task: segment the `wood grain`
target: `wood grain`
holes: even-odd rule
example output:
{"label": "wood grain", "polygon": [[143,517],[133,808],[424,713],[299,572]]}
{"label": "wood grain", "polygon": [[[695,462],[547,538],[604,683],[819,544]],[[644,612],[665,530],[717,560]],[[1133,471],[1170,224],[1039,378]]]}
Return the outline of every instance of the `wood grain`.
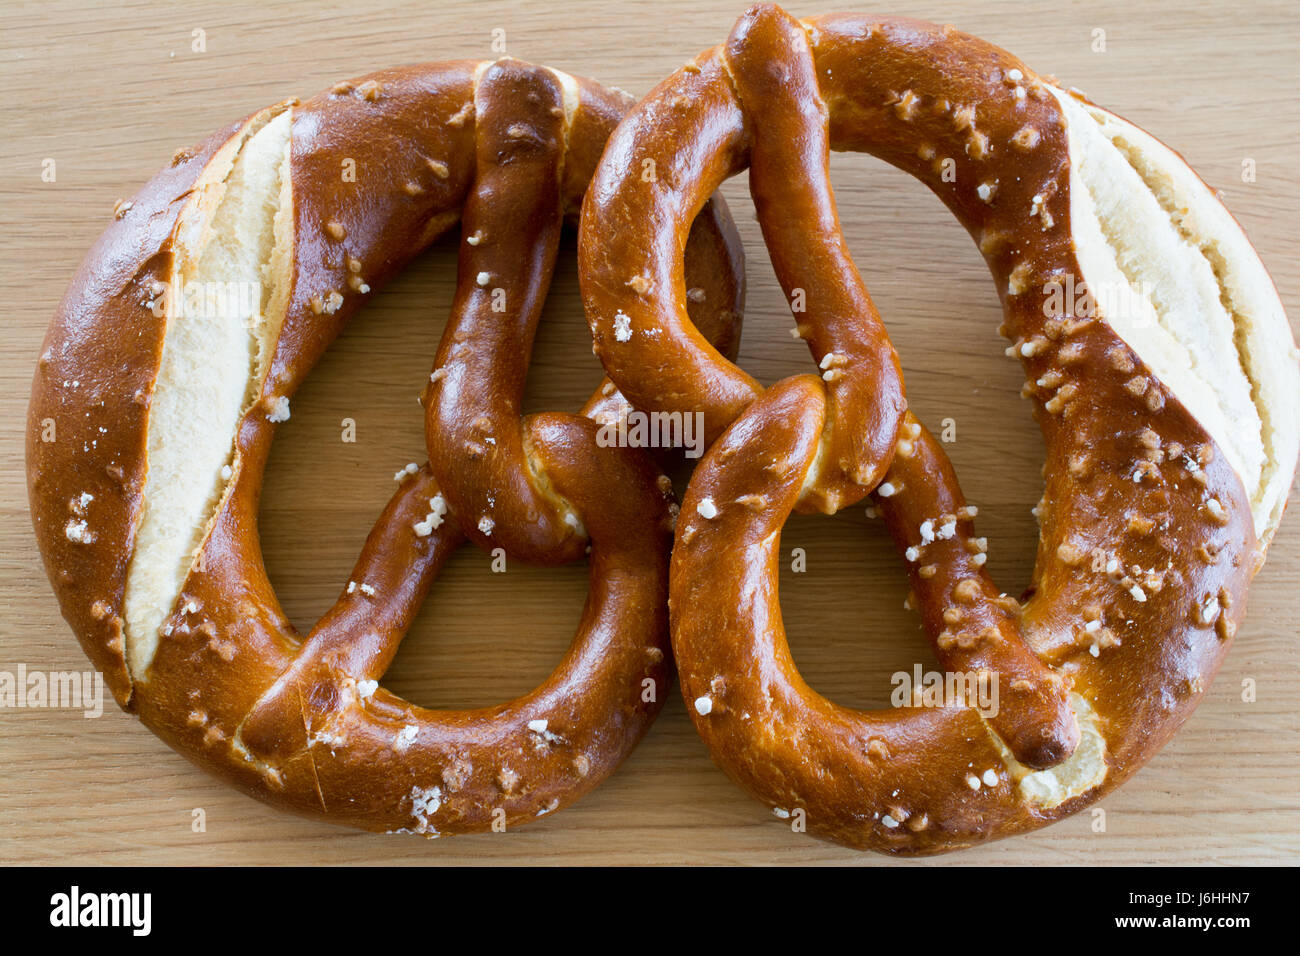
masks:
{"label": "wood grain", "polygon": [[[509,52],[642,93],[700,49],[722,40],[742,4],[696,0],[570,3],[123,4],[109,8],[86,1],[5,5],[0,14],[0,87],[6,103],[0,150],[0,298],[6,305],[0,379],[0,668],[79,669],[86,663],[54,606],[31,535],[24,484],[23,431],[29,381],[45,326],[74,268],[112,211],[180,147],[247,111],[290,95],[308,95],[338,79],[399,63],[491,54],[491,29],[504,28]],[[0,862],[127,863],[882,863],[793,833],[714,769],[675,695],[629,763],[577,807],[515,832],[433,842],[362,834],[281,815],[205,777],[110,703],[99,720],[65,710],[0,710]],[[1254,239],[1293,317],[1300,313],[1297,69],[1300,24],[1289,2],[1082,3],[896,2],[890,11],[950,22],[1002,45],[1169,141],[1225,198]],[[1300,521],[1291,516],[1251,594],[1251,613],[1220,676],[1178,738],[1105,804],[1105,833],[1082,814],[1036,834],[941,859],[941,863],[1256,863],[1300,860],[1300,666],[1295,652]],[[1041,440],[1018,396],[1021,371],[1002,355],[995,292],[974,246],[933,196],[907,177],[864,156],[835,156],[835,185],[850,244],[902,354],[912,405],[929,424],[955,419],[958,439],[948,447],[991,544],[991,570],[1012,593],[1028,582],[1036,531],[1029,510],[1040,494]],[[290,617],[304,629],[333,601],[400,465],[424,457],[417,399],[452,297],[453,247],[444,242],[382,293],[344,335],[301,392],[273,453],[261,521],[269,570]],[[535,686],[567,646],[585,594],[585,567],[490,572],[486,555],[464,548],[436,584],[386,683],[395,691],[427,706],[474,706],[506,699]],[[807,550],[808,572],[782,577],[782,601],[796,659],[811,684],[841,703],[862,707],[886,703],[891,672],[931,661],[914,615],[902,609],[906,580],[882,532],[857,509],[838,517],[793,519],[782,546]],[[579,307],[572,237],[568,237],[537,346],[528,402],[532,409],[575,409],[600,377]],[[742,363],[765,382],[810,366],[787,332],[789,317],[766,259],[743,180],[726,185],[752,261]],[[341,419],[357,421],[357,443],[341,442]],[[57,183],[41,182],[44,159],[57,160]],[[192,809],[206,811],[206,832],[191,832]],[[1241,182],[1244,159],[1256,161],[1257,182]],[[206,52],[191,50],[193,30],[205,30]],[[1257,701],[1242,702],[1245,679],[1257,683]],[[1106,52],[1093,52],[1094,29],[1105,30]]]}

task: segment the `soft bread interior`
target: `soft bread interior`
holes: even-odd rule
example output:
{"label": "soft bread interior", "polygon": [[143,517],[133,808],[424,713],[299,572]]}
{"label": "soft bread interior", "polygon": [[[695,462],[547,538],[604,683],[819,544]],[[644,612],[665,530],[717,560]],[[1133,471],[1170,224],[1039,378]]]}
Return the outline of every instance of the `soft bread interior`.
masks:
{"label": "soft bread interior", "polygon": [[1294,340],[1274,285],[1241,228],[1210,189],[1178,155],[1145,132],[1114,115],[1053,88],[1066,117],[1070,160],[1070,216],[1077,257],[1087,286],[1095,294],[1097,311],[1200,422],[1241,477],[1250,501],[1257,536],[1266,547],[1281,519],[1300,449],[1300,376]]}
{"label": "soft bread interior", "polygon": [[[568,143],[574,117],[579,104],[580,93],[577,81],[573,76],[558,70],[547,68],[560,84],[562,96],[562,107],[564,111],[563,133],[564,137],[564,147],[563,156],[567,159],[568,151]],[[476,76],[476,90],[477,88],[477,74]]]}
{"label": "soft bread interior", "polygon": [[134,680],[144,680],[158,645],[160,628],[171,612],[224,492],[229,487],[235,468],[234,439],[240,420],[257,395],[287,302],[287,263],[293,244],[288,157],[292,111],[287,109],[251,125],[210,162],[177,222],[163,347],[149,412],[146,479],[143,507],[125,587],[125,655]]}
{"label": "soft bread interior", "polygon": [[1079,743],[1069,758],[1054,767],[1035,771],[1018,762],[1004,742],[990,727],[989,732],[1000,751],[1008,773],[1023,799],[1038,808],[1046,810],[1086,793],[1102,783],[1107,775],[1106,743],[1100,729],[1098,716],[1087,700],[1077,693],[1071,693],[1070,705],[1080,730]]}

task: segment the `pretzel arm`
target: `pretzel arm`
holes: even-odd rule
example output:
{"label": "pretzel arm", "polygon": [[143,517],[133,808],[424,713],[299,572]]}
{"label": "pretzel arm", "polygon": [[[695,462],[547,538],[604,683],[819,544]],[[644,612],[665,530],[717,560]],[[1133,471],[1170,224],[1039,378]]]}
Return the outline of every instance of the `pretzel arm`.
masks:
{"label": "pretzel arm", "polygon": [[765,120],[752,126],[749,185],[775,273],[796,312],[796,333],[805,339],[825,378],[830,406],[821,455],[825,459],[814,482],[805,487],[799,509],[830,513],[859,500],[879,482],[889,464],[906,402],[899,359],[845,243],[829,178],[828,110],[820,95],[812,51],[804,29],[790,16],[754,8],[741,17],[725,47],[723,63],[742,107]]}
{"label": "pretzel arm", "polygon": [[239,736],[249,752],[269,763],[308,748],[314,727],[305,701],[315,700],[326,715],[337,705],[338,693],[381,680],[386,672],[440,568],[465,539],[449,511],[426,465],[413,475],[406,476],[370,532],[345,589],[333,606],[321,617],[289,665],[261,697],[239,727]]}
{"label": "pretzel arm", "polygon": [[[615,130],[589,189],[579,233],[579,269],[584,304],[594,340],[594,350],[631,404],[642,410],[704,414],[706,443],[712,443],[739,411],[761,392],[759,383],[716,350],[690,320],[683,262],[689,226],[724,180],[744,168],[748,133],[744,117],[728,86],[720,64],[708,58],[693,72],[678,73],[655,89],[656,120],[683,129],[682,149],[665,149],[651,123],[624,123]],[[638,169],[636,176],[621,177],[613,173],[624,166]]]}
{"label": "pretzel arm", "polygon": [[[733,362],[739,349],[746,290],[742,244],[722,196],[715,192],[692,223],[684,253],[684,281],[686,292],[686,309],[690,323],[723,358]],[[631,403],[618,389],[613,380],[606,376],[583,408],[582,414],[600,422],[614,421]],[[729,258],[724,262],[718,263],[715,250],[723,250]]]}
{"label": "pretzel arm", "polygon": [[431,459],[447,498],[465,518],[465,533],[482,547],[500,547],[521,560],[564,563],[580,557],[585,544],[571,508],[547,493],[528,459],[519,422],[531,348],[553,270],[562,223],[560,173],[564,144],[564,92],[550,71],[525,65],[493,64],[482,75],[477,86],[476,180],[464,208],[456,295],[449,323],[437,353],[426,402],[426,433]]}
{"label": "pretzel arm", "polygon": [[967,506],[949,459],[930,432],[909,412],[904,422],[900,451],[893,459],[885,479],[890,495],[873,497],[906,564],[914,596],[939,662],[945,671],[980,676],[997,675],[998,710],[989,721],[1020,764],[1039,769],[1052,766],[1067,758],[1079,743],[1079,728],[1069,705],[1069,682],[1041,661],[1027,643],[1021,629],[1019,604],[995,588],[986,569],[986,542],[973,536],[974,509]]}

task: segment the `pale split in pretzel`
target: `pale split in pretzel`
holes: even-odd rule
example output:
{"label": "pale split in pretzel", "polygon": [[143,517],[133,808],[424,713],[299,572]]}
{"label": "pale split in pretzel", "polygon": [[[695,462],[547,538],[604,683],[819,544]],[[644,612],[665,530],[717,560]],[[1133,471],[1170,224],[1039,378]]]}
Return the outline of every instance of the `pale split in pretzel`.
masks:
{"label": "pale split in pretzel", "polygon": [[[678,521],[669,583],[673,645],[687,708],[718,765],[783,819],[800,810],[810,832],[856,847],[896,853],[936,853],[1032,829],[1082,808],[1124,781],[1166,742],[1204,694],[1243,616],[1246,592],[1284,509],[1300,446],[1296,347],[1273,285],[1239,226],[1183,160],[1147,134],[977,38],[919,21],[834,15],[797,21],[773,5],[751,7],[724,45],[703,53],[657,87],[615,131],[588,194],[580,232],[580,280],[598,352],[613,382],[641,409],[704,411],[715,442],[692,478]],[[829,149],[868,151],[927,183],[975,238],[996,281],[1014,354],[1048,446],[1037,565],[1023,602],[1001,593],[985,573],[986,547],[941,446],[906,409],[897,360],[840,234],[827,170]],[[994,716],[959,701],[865,713],[838,706],[806,686],[790,659],[777,596],[781,528],[793,508],[834,511],[871,493],[908,567],[916,606],[943,670],[997,683],[1000,704]],[[680,291],[684,230],[716,187],[745,168],[773,264],[820,370],[765,389],[711,348],[691,323]]]}
{"label": "pale split in pretzel", "polygon": [[[669,680],[666,598],[672,488],[647,456],[635,450],[601,447],[592,418],[558,414],[520,415],[519,401],[540,307],[548,289],[561,223],[574,223],[596,160],[629,99],[589,81],[508,59],[493,63],[460,61],[387,71],[261,111],[185,151],[126,205],[83,263],[50,329],[36,375],[30,411],[29,485],[37,537],[65,616],[121,704],[193,762],[273,805],[361,828],[438,835],[522,824],[574,801],[614,770],[657,715]],[[464,218],[456,306],[425,395],[434,465],[401,468],[398,488],[370,534],[344,592],[305,638],[289,624],[266,577],[257,530],[258,500],[270,443],[297,387],[347,321],[383,283]],[[428,711],[388,693],[379,684],[439,568],[467,534],[525,560],[570,560],[590,549],[590,594],[572,647],[550,677],[531,693],[499,706],[467,711]],[[734,228],[721,204],[701,215],[691,241],[692,314],[725,350],[737,341],[743,289]],[[587,406],[593,415],[624,403],[608,381]],[[252,292],[208,309],[203,291]],[[58,439],[41,439],[52,418]]]}

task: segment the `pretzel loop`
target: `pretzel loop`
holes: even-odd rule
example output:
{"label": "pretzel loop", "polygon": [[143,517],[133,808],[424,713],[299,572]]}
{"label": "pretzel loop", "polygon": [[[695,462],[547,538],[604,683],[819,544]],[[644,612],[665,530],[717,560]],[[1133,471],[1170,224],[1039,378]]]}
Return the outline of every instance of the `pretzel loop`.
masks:
{"label": "pretzel loop", "polygon": [[[675,631],[690,664],[683,664],[683,691],[690,700],[702,694],[714,714],[724,705],[713,703],[710,675],[722,674],[730,707],[754,705],[730,679],[737,659],[790,661],[780,617],[777,581],[780,531],[813,467],[829,408],[817,378],[797,375],[770,388],[726,431],[694,476],[685,499],[673,563]],[[909,413],[903,425],[910,448],[894,459],[888,473],[889,495],[874,497],[909,568],[914,594],[937,657],[945,671],[965,674],[1001,692],[996,712],[988,716],[988,727],[1021,765],[1039,769],[1057,764],[1074,752],[1080,733],[1070,709],[1067,683],[1036,656],[1021,634],[1018,602],[1000,594],[989,578],[972,529],[973,510],[967,506],[950,465],[939,444]],[[712,581],[747,578],[746,565],[762,564],[763,583],[747,587],[746,618],[733,618],[731,609],[720,608],[716,616],[702,610]],[[855,728],[858,739],[867,740],[903,718],[895,711],[855,713],[817,697],[817,704],[802,702],[797,710],[834,711],[838,723]],[[773,721],[777,739],[792,733],[803,715],[778,708],[760,719]],[[936,743],[960,751],[958,737]],[[817,696],[800,681],[793,693]],[[705,635],[727,633],[733,640],[715,641]],[[718,659],[724,644],[730,659]]]}
{"label": "pretzel loop", "polygon": [[508,555],[524,560],[565,563],[581,556],[587,540],[574,510],[540,487],[544,481],[525,450],[520,415],[529,357],[554,265],[562,222],[560,179],[565,136],[563,90],[551,72],[519,63],[498,62],[483,72],[476,95],[476,178],[464,208],[457,290],[452,313],[437,354],[426,399],[426,432],[430,461],[446,498],[465,519],[465,532],[482,547],[504,547]]}
{"label": "pretzel loop", "polygon": [[426,537],[413,530],[429,500],[440,493],[426,466],[404,482],[373,529],[351,578],[368,583],[365,593],[349,587],[238,726],[235,744],[276,790],[306,766],[315,782],[317,809],[348,820],[359,795],[344,762],[316,755],[348,749],[386,756],[369,773],[386,775],[384,789],[412,793],[407,829],[428,836],[489,828],[496,812],[507,825],[516,825],[553,811],[587,790],[624,757],[636,727],[652,718],[670,677],[664,640],[668,501],[656,469],[641,456],[598,446],[594,421],[569,415],[537,415],[526,420],[526,437],[554,486],[588,518],[591,547],[590,593],[574,640],[562,661],[542,685],[507,704],[467,711],[441,712],[414,706],[378,686],[441,565],[465,539],[452,512]]}

